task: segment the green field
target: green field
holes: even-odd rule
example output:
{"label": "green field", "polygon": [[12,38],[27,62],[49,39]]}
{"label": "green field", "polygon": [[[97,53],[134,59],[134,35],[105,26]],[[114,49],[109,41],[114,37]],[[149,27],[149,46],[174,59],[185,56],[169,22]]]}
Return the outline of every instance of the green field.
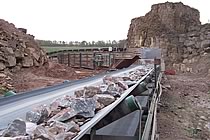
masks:
{"label": "green field", "polygon": [[49,46],[41,46],[45,51],[49,53],[50,52],[54,52],[64,50],[70,50],[85,49],[91,49],[104,48],[108,48],[106,47],[77,47],[79,46],[66,47],[60,46],[56,47],[58,46],[53,47]]}

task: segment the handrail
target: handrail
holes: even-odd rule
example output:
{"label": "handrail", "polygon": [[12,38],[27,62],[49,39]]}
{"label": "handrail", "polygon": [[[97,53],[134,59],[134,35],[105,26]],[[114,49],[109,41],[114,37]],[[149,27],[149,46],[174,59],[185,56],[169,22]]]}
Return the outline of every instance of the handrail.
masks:
{"label": "handrail", "polygon": [[[151,140],[155,140],[154,139],[156,132],[156,128],[155,130],[156,124],[156,116],[157,104],[159,101],[160,95],[161,97],[162,91],[161,86],[158,85],[160,85],[160,81],[162,76],[162,73],[160,73],[157,80],[156,87],[154,91],[154,93],[152,97],[152,100],[150,104],[150,107],[148,115],[145,126],[143,134],[141,138],[141,140],[149,140],[150,135],[151,136]],[[152,135],[149,134],[153,133],[152,134]],[[161,91],[158,91],[159,90]]]}

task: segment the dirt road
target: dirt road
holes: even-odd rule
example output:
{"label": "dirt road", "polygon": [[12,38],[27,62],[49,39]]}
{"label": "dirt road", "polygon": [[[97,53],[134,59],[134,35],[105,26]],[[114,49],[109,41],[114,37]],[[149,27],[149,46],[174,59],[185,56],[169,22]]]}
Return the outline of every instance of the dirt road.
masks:
{"label": "dirt road", "polygon": [[162,81],[165,88],[162,95],[160,105],[158,116],[158,129],[160,136],[160,140],[210,140],[210,78],[206,77],[202,77],[190,75],[175,75],[171,76],[165,76],[168,78]]}

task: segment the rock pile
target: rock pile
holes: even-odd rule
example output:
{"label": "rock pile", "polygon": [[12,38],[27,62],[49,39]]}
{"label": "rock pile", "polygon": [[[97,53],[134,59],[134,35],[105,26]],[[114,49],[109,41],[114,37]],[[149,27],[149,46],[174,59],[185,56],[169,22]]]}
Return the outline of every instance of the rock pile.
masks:
{"label": "rock pile", "polygon": [[14,89],[13,88],[11,84],[11,77],[12,73],[10,73],[21,69],[22,68],[26,68],[34,66],[41,66],[45,64],[48,61],[45,53],[38,45],[34,39],[34,36],[27,34],[27,30],[22,28],[16,28],[13,24],[3,20],[4,19],[0,19],[0,76],[0,96],[6,93],[6,91]]}
{"label": "rock pile", "polygon": [[34,39],[34,36],[27,34],[26,35],[27,30],[22,28],[18,29],[12,24],[0,19],[0,70],[4,70],[6,68],[11,68],[16,67],[20,68],[23,67],[40,66],[47,62],[47,58],[44,52],[38,45]]}
{"label": "rock pile", "polygon": [[[167,2],[153,5],[150,12],[149,12],[144,16],[132,19],[130,27],[128,33],[128,37],[127,39],[128,43],[128,47],[132,48],[135,47],[156,47],[162,49],[162,56],[165,61],[167,67],[173,67],[180,71],[195,71],[193,67],[188,65],[194,63],[195,65],[199,61],[203,54],[209,53],[210,39],[210,24],[201,25],[199,18],[200,18],[199,11],[184,4],[180,2],[176,3]],[[210,66],[210,61],[208,61],[208,62]]]}
{"label": "rock pile", "polygon": [[76,136],[79,131],[80,131],[80,127],[94,117],[96,112],[111,104],[124,93],[124,91],[137,82],[142,76],[146,74],[148,69],[143,70],[141,69],[137,69],[133,71],[126,76],[116,77],[107,76],[103,78],[103,84],[96,86],[87,86],[82,89],[75,91],[74,96],[70,96],[66,95],[60,98],[55,99],[50,105],[41,105],[26,113],[26,121],[20,120],[22,119],[17,119],[10,123],[6,129],[2,132],[2,137],[11,137],[11,139],[37,139],[58,140],[62,140],[71,139]]}
{"label": "rock pile", "polygon": [[5,93],[6,93],[10,90],[14,90],[14,89],[11,83],[12,83],[12,79],[10,74],[6,74],[2,72],[0,72],[0,86],[1,84],[0,89],[0,96],[4,94]]}

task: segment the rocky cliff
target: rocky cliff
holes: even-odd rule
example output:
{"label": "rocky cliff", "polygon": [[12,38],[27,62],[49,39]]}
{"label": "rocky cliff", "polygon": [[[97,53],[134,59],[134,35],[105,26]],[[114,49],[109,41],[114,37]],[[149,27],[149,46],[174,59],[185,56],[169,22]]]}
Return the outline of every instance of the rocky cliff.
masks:
{"label": "rocky cliff", "polygon": [[180,2],[176,3],[167,2],[153,5],[150,12],[148,12],[145,16],[132,19],[128,33],[128,37],[127,39],[129,48],[138,47],[156,47],[162,49],[162,56],[166,63],[167,67],[172,67],[172,66],[176,69],[180,71],[188,71],[192,72],[197,70],[192,68],[191,64],[196,63],[200,60],[202,56],[207,55],[208,49],[210,46],[210,24],[201,25],[199,18],[200,18],[199,11],[184,4]]}
{"label": "rocky cliff", "polygon": [[0,19],[0,70],[4,70],[6,68],[12,68],[16,67],[16,68],[36,66],[40,66],[47,62],[47,58],[44,52],[38,45],[34,39],[34,36],[27,34],[26,35],[27,30],[22,28],[17,28],[12,24]]}

